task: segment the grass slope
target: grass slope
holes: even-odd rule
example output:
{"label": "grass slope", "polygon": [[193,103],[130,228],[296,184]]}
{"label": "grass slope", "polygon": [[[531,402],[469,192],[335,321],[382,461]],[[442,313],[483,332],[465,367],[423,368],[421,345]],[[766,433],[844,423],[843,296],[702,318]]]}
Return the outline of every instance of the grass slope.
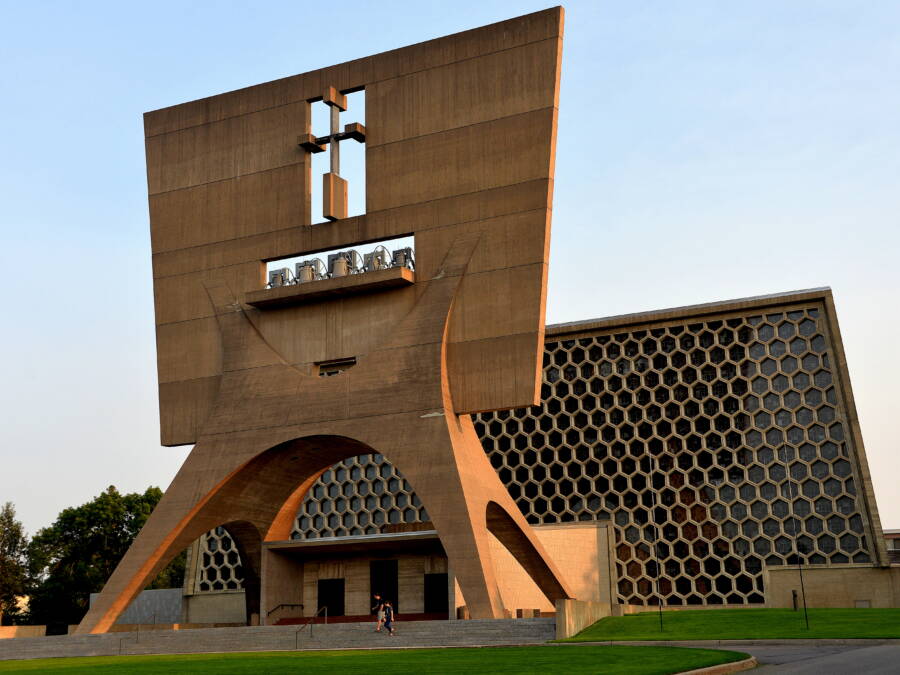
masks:
{"label": "grass slope", "polygon": [[785,609],[744,609],[722,610],[671,611],[663,612],[664,631],[660,633],[658,612],[644,612],[632,615],[602,619],[567,641],[696,640],[838,638],[900,638],[900,609],[809,609],[809,631],[805,626],[803,613]]}
{"label": "grass slope", "polygon": [[409,673],[471,674],[478,673],[564,673],[571,675],[586,673],[661,675],[741,660],[748,656],[737,652],[665,647],[590,646],[549,646],[543,647],[481,648],[283,652],[70,658],[0,662],[0,673],[42,673],[72,675],[81,673],[102,674],[107,673],[144,675],[180,673],[251,674],[290,672],[313,674],[369,675],[374,672]]}

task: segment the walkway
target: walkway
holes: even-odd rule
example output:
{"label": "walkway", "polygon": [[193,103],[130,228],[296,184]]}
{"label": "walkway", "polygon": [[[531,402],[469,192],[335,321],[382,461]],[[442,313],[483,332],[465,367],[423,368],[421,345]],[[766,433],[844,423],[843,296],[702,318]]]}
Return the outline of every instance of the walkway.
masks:
{"label": "walkway", "polygon": [[756,657],[762,667],[754,671],[758,673],[773,673],[796,675],[839,675],[854,673],[869,675],[894,674],[900,672],[900,644],[880,644],[875,646],[857,645],[794,645],[749,647],[743,650]]}
{"label": "walkway", "polygon": [[860,639],[815,639],[809,640],[799,639],[795,640],[779,640],[663,641],[632,641],[573,643],[562,643],[566,646],[576,646],[585,644],[604,645],[612,644],[638,646],[676,646],[721,649],[748,653],[756,658],[761,666],[752,673],[796,675],[897,675],[900,671],[900,640]]}

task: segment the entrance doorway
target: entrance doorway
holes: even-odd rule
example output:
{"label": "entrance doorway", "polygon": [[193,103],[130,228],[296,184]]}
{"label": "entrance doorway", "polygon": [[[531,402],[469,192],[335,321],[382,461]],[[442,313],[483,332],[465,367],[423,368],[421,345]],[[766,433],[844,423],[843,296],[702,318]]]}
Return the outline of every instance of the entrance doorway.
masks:
{"label": "entrance doorway", "polygon": [[448,573],[432,573],[424,575],[424,612],[427,614],[441,614],[447,616],[449,611],[448,594]]}
{"label": "entrance doorway", "polygon": [[379,593],[384,601],[390,600],[396,612],[400,611],[398,600],[398,560],[372,560],[370,563],[370,596]]}
{"label": "entrance doorway", "polygon": [[345,592],[345,580],[342,578],[334,579],[319,579],[317,591],[318,592],[317,605],[317,610],[327,606],[327,616],[343,616],[345,613],[345,606],[344,602]]}

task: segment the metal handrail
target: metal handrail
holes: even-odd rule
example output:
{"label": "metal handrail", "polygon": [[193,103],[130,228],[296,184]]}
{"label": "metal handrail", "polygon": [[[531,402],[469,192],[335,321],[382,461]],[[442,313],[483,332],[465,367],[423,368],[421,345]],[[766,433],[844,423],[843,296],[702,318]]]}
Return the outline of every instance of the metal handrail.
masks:
{"label": "metal handrail", "polygon": [[301,603],[282,603],[267,612],[266,616],[267,618],[280,609],[284,608],[293,607],[298,607],[302,609],[305,605]]}
{"label": "metal handrail", "polygon": [[310,638],[313,636],[313,630],[312,626],[315,619],[324,609],[324,623],[327,624],[328,614],[328,608],[327,605],[321,607],[303,624],[295,631],[295,650],[299,649],[299,633],[308,626]]}

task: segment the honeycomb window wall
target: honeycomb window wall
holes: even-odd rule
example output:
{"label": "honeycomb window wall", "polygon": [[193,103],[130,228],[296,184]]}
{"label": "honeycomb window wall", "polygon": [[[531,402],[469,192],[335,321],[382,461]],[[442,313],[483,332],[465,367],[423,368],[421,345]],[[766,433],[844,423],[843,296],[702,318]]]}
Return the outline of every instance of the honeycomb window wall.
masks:
{"label": "honeycomb window wall", "polygon": [[[614,526],[618,601],[649,605],[658,602],[656,583],[666,605],[763,603],[763,566],[796,564],[798,552],[806,564],[871,563],[878,557],[862,477],[867,476],[848,428],[844,397],[823,301],[808,301],[774,306],[767,298],[766,307],[664,319],[665,312],[625,327],[613,320],[547,327],[540,406],[476,415],[474,425],[491,462],[530,524],[607,520]],[[292,537],[300,539],[378,533],[387,526],[428,521],[426,510],[402,475],[378,454],[349,458],[327,471],[311,490],[298,515]]]}
{"label": "honeycomb window wall", "polygon": [[427,511],[402,475],[378,453],[348,458],[325,471],[311,489],[296,518],[292,535],[293,540],[382,533],[384,526],[428,522]]}
{"label": "honeycomb window wall", "polygon": [[196,589],[200,592],[210,592],[230,590],[238,590],[243,588],[243,573],[240,557],[236,546],[232,538],[224,527],[218,527],[204,534],[199,541],[199,551],[200,559],[197,568]]}

